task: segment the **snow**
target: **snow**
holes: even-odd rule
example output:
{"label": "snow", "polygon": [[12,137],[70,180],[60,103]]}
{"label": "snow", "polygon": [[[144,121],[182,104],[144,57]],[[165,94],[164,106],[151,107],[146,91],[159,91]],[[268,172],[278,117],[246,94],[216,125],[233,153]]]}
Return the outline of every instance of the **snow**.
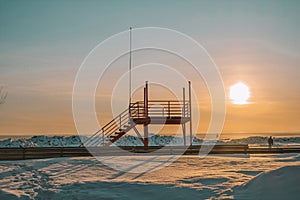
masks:
{"label": "snow", "polygon": [[40,135],[42,136],[34,136],[30,138],[25,138],[14,140],[10,139],[7,139],[0,141],[0,147],[8,147],[12,148],[27,147],[59,147],[64,146],[73,147],[80,146],[81,142],[81,138],[83,139],[87,138],[82,136],[81,137],[77,136],[67,136],[69,137],[61,136],[46,136]]}
{"label": "snow", "polygon": [[[262,154],[258,155],[240,154],[221,154],[212,155],[202,158],[198,156],[183,156],[179,157],[161,156],[120,156],[102,157],[100,161],[92,157],[62,158],[14,161],[0,161],[0,199],[100,199],[211,199],[230,199],[234,198],[241,199],[299,199],[300,169],[300,154],[291,153],[289,154]],[[0,141],[0,147],[39,146],[43,147],[62,146],[78,146],[82,143],[79,136],[66,137],[60,136],[33,136],[35,137],[14,140],[8,139]],[[184,141],[179,137],[152,135],[149,139],[150,145],[181,145]],[[255,145],[266,145],[268,137],[251,137],[239,139],[222,141],[217,142],[225,144],[245,143]],[[138,138],[129,135],[120,139],[116,145],[142,145]],[[275,145],[300,144],[300,138],[275,138]],[[193,144],[202,144],[201,139],[194,137]],[[169,163],[170,159],[175,162]]]}
{"label": "snow", "polygon": [[[250,137],[238,139],[234,139],[227,142],[230,143],[238,143],[253,144],[266,145],[268,144],[267,139],[268,141],[268,137],[256,136],[252,136]],[[274,145],[294,144],[299,145],[300,143],[300,137],[280,137],[276,138],[272,138],[274,139]]]}
{"label": "snow", "polygon": [[[72,147],[81,146],[81,141],[85,141],[87,137],[85,136],[46,136],[40,135],[42,136],[34,136],[30,138],[26,138],[14,140],[10,139],[0,140],[0,147],[10,147],[14,148],[25,147],[61,147],[65,146]],[[149,146],[159,146],[170,145],[174,146],[183,145],[183,138],[174,136],[166,136],[151,134],[149,138]],[[245,138],[228,140],[221,140],[215,141],[219,144],[240,144],[263,145],[267,145],[267,137],[254,136]],[[114,145],[121,146],[141,146],[143,145],[139,138],[131,135],[126,135],[118,140]],[[284,137],[280,138],[274,138],[274,145],[278,146],[283,145],[300,145],[300,137]],[[201,138],[193,137],[193,144],[196,145],[202,144],[204,142]],[[187,138],[187,142],[189,143],[189,138]]]}
{"label": "snow", "polygon": [[[100,162],[93,157],[63,158],[15,161],[0,161],[0,199],[13,199],[17,198],[28,199],[217,199],[230,199],[234,198],[241,199],[276,199],[284,197],[288,199],[299,198],[300,168],[300,154],[289,154],[253,155],[246,157],[236,155],[230,158],[230,155],[222,156],[214,155],[201,158],[197,156],[184,156],[167,166],[142,173],[131,173],[141,166],[140,161],[147,159],[146,164],[156,166],[167,160],[169,156],[159,156],[156,160],[146,156],[110,157],[105,157],[106,161]],[[123,166],[129,170],[121,171],[110,168],[109,160],[113,160],[115,165]],[[138,165],[131,164],[138,163]]]}
{"label": "snow", "polygon": [[300,166],[286,166],[279,169],[261,174],[245,184],[241,186],[236,188],[234,192],[235,197],[239,199],[250,199],[255,195],[257,199],[299,199],[300,195],[299,185],[300,181]]}
{"label": "snow", "polygon": [[[196,190],[188,188],[182,187],[178,187],[176,188],[168,185],[152,184],[141,184],[122,182],[111,183],[107,182],[96,181],[96,182],[75,183],[68,185],[64,185],[61,187],[59,192],[53,192],[43,191],[38,194],[37,198],[51,197],[51,199],[115,199],[128,199],[132,200],[149,199],[149,200],[156,199],[166,199],[172,197],[172,199],[183,199],[187,196],[192,199],[196,199],[199,198],[199,194]],[[176,196],[173,196],[175,192]]]}
{"label": "snow", "polygon": [[16,195],[11,194],[1,191],[0,192],[0,199],[8,199],[6,200],[10,199],[11,200],[18,199],[18,197],[14,196]]}

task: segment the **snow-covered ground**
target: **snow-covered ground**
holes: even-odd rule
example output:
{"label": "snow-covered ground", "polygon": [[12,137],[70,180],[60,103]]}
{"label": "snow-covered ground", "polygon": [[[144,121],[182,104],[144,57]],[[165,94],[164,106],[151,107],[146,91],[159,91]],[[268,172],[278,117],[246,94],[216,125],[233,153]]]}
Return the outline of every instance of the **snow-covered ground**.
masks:
{"label": "snow-covered ground", "polygon": [[[34,136],[29,138],[15,139],[15,140],[8,138],[9,139],[0,140],[0,147],[8,147],[19,148],[20,146],[25,147],[48,147],[71,146],[80,146],[81,142],[86,140],[87,137],[81,136],[82,137],[76,136]],[[168,144],[171,145],[183,145],[183,141],[182,137],[166,136],[155,135],[151,134],[149,138],[149,145],[154,146],[159,146]],[[267,145],[268,137],[255,136],[244,138],[239,139],[225,140],[220,140],[216,142],[224,144],[232,144],[241,143],[255,145]],[[136,136],[126,135],[118,140],[114,145],[123,146],[143,146],[142,142]],[[279,137],[274,139],[274,146],[285,145],[300,145],[300,137]],[[194,145],[201,144],[204,140],[194,137],[193,140]],[[188,137],[186,141],[189,141]]]}
{"label": "snow-covered ground", "polygon": [[167,159],[166,155],[155,158],[142,156],[120,157],[114,159],[114,164],[126,166],[131,163],[130,167],[124,172],[115,170],[104,164],[113,159],[109,157],[103,158],[103,163],[94,158],[89,157],[79,158],[61,158],[37,160],[11,161],[0,161],[0,199],[14,199],[18,198],[27,199],[146,199],[229,199],[233,198],[240,199],[300,199],[300,154],[278,154],[276,155],[213,155],[202,158],[195,156],[182,156],[169,166],[143,173],[131,173],[142,164],[134,166],[133,163],[140,159],[147,159],[147,164],[156,163],[162,163]]}

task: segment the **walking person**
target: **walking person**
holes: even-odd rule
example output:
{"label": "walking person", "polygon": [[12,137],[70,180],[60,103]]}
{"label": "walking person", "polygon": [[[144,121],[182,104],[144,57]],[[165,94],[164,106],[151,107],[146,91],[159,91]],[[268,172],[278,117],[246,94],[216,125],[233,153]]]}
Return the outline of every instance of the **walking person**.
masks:
{"label": "walking person", "polygon": [[271,149],[273,145],[273,139],[271,135],[268,140],[269,149]]}

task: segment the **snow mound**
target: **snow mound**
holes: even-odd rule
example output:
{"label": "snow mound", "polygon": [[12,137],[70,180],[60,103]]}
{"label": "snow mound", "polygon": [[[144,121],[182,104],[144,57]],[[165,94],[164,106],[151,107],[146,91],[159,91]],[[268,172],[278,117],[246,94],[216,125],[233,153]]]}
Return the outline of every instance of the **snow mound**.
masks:
{"label": "snow mound", "polygon": [[67,137],[61,136],[34,136],[30,138],[24,138],[15,140],[9,139],[7,139],[0,141],[0,147],[4,148],[5,147],[10,148],[29,147],[76,147],[80,146],[82,137],[84,140],[84,137],[76,136],[71,136]]}
{"label": "snow mound", "polygon": [[235,144],[238,143],[236,144],[240,143],[253,144],[268,144],[267,139],[268,141],[268,137],[253,136],[251,137],[244,138],[238,139],[234,139],[227,142],[230,143]]}
{"label": "snow mound", "polygon": [[0,199],[13,200],[15,200],[20,199],[18,197],[12,194],[7,193],[3,191],[0,191]]}
{"label": "snow mound", "polygon": [[[210,142],[215,142],[218,144],[249,144],[264,145],[268,145],[268,137],[254,136],[245,138],[228,140],[224,141],[223,140],[211,141],[205,141],[202,139],[198,138],[194,136],[193,139],[193,144],[196,145],[200,145],[204,143],[206,144]],[[165,136],[152,134],[149,138],[149,145],[152,146],[157,146],[172,145],[174,146],[179,145],[183,145],[183,139],[182,137],[172,136]],[[134,136],[128,135],[126,135],[118,140],[115,144],[115,145],[120,146],[141,146],[143,145],[139,138]],[[291,137],[289,138],[275,138],[274,141],[274,145],[279,146],[279,145],[290,144],[300,144],[300,137]],[[189,143],[189,137],[186,138],[187,143]]]}
{"label": "snow mound", "polygon": [[[267,145],[268,143],[268,137],[256,136],[252,136],[250,137],[238,139],[233,139],[229,141],[226,142],[229,143],[233,143],[233,144],[237,143],[254,144]],[[279,138],[274,138],[274,145],[292,144],[300,144],[300,137],[283,137]]]}
{"label": "snow mound", "polygon": [[[30,138],[24,138],[15,140],[7,139],[0,141],[0,147],[4,148],[6,147],[10,148],[29,147],[77,147],[81,145],[81,142],[86,140],[88,138],[85,136],[48,136],[41,135],[39,136],[34,136]],[[248,144],[267,145],[267,141],[268,137],[264,137],[256,136],[245,138],[239,139],[235,139],[223,141],[224,140],[210,141],[205,141],[201,139],[194,136],[192,140],[194,145],[200,145],[204,143],[207,144],[211,142],[215,142],[218,144]],[[149,136],[149,146],[163,146],[167,145],[176,146],[183,146],[183,138],[179,136],[171,136],[151,134]],[[120,146],[143,146],[143,144],[139,138],[135,136],[130,135],[126,135],[117,141],[113,145]],[[292,144],[296,144],[300,145],[300,137],[293,137],[289,138],[275,138],[274,143],[276,145]],[[187,144],[189,144],[189,136],[186,139]],[[105,139],[108,141],[108,138]]]}
{"label": "snow mound", "polygon": [[[163,145],[182,146],[184,143],[183,139],[182,137],[170,136],[166,136],[151,134],[149,137],[149,145],[152,146],[165,146]],[[114,143],[117,146],[143,146],[143,144],[139,138],[135,136],[127,135],[126,135]],[[199,139],[195,137],[193,137],[193,144],[200,144],[204,141],[201,139]],[[188,144],[189,142],[189,138],[187,136],[186,140]]]}
{"label": "snow mound", "polygon": [[130,199],[134,200],[147,199],[151,200],[154,199],[184,199],[186,196],[190,199],[202,199],[207,198],[214,192],[210,191],[205,193],[202,193],[194,189],[182,187],[175,187],[171,185],[149,184],[141,184],[122,182],[106,182],[96,181],[94,182],[88,182],[80,183],[78,182],[73,184],[63,185],[59,188],[57,192],[42,190],[38,191],[37,199]]}
{"label": "snow mound", "polygon": [[287,166],[276,170],[265,173],[262,173],[247,183],[239,187],[235,188],[234,193],[235,198],[240,199],[253,199],[254,195],[256,199],[299,199],[300,193],[299,187],[300,181],[300,166]]}

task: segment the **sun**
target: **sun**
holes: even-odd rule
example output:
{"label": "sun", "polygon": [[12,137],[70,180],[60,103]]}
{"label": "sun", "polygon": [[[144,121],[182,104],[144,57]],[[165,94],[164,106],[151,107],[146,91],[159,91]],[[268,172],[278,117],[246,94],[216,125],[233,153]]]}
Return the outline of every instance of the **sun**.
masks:
{"label": "sun", "polygon": [[241,82],[239,82],[230,87],[230,98],[233,104],[240,104],[238,105],[248,104],[248,102],[247,100],[249,99],[250,95],[249,87],[243,83]]}

